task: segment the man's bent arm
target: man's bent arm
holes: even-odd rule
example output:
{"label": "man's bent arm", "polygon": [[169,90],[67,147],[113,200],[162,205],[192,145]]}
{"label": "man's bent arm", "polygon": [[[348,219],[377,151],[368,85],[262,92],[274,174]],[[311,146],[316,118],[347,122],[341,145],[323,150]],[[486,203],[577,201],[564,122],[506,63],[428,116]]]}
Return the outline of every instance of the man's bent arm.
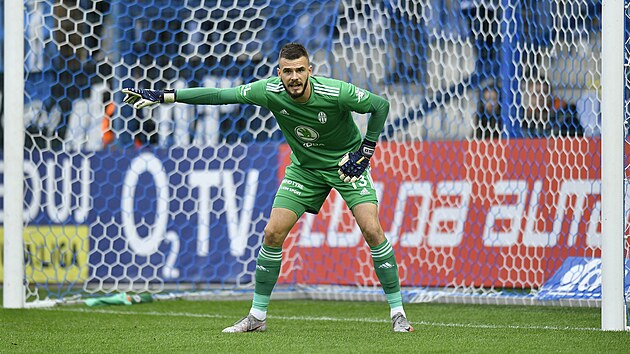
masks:
{"label": "man's bent arm", "polygon": [[186,89],[178,89],[175,93],[175,102],[190,104],[211,105],[232,104],[239,103],[238,98],[238,88],[190,88]]}
{"label": "man's bent arm", "polygon": [[371,106],[369,111],[371,114],[369,118],[366,132],[365,139],[373,142],[377,142],[382,131],[387,118],[390,106],[387,100],[377,95],[373,94],[371,96]]}

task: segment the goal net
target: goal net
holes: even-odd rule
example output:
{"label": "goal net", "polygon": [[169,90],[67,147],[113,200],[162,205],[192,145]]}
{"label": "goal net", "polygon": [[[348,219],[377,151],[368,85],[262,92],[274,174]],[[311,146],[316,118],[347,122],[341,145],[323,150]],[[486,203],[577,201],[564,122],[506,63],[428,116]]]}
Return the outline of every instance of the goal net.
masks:
{"label": "goal net", "polygon": [[[457,301],[597,305],[601,298],[600,269],[601,244],[600,151],[601,2],[593,0],[497,1],[383,1],[201,0],[167,1],[25,0],[24,233],[26,300],[32,302],[127,291],[156,293],[251,294],[256,258],[275,193],[290,154],[273,116],[265,109],[250,105],[200,106],[177,104],[136,111],[122,103],[122,87],[153,88],[230,87],[276,75],[278,48],[291,41],[302,42],[310,52],[314,74],[345,80],[387,98],[392,106],[371,169],[380,196],[380,220],[398,258],[405,301]],[[304,214],[285,243],[278,293],[315,298],[370,299],[382,296],[371,262],[369,250],[342,199],[334,190],[318,215]],[[367,115],[353,117],[364,132]],[[22,262],[18,254],[3,262]]]}

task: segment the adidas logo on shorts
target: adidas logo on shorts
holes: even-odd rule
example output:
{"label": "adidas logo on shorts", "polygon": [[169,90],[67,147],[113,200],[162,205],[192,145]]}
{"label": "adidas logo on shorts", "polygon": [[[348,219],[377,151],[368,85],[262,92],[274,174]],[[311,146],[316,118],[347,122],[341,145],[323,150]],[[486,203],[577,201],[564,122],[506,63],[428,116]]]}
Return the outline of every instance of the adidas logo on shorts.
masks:
{"label": "adidas logo on shorts", "polygon": [[367,195],[371,193],[365,188],[363,188],[360,193],[360,195]]}

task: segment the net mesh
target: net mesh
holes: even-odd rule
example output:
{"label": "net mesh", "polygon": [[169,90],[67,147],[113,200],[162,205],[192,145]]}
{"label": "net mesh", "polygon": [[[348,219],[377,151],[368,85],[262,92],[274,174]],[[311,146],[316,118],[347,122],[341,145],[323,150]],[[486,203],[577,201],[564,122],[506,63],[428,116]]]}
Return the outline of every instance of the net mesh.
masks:
{"label": "net mesh", "polygon": [[[78,294],[123,291],[198,291],[251,289],[256,257],[276,189],[288,160],[288,150],[273,116],[264,108],[242,105],[210,106],[167,105],[138,111],[121,104],[123,87],[152,88],[229,87],[276,75],[278,48],[294,40],[308,48],[315,74],[346,80],[387,98],[392,107],[373,162],[373,176],[380,195],[380,220],[396,252],[407,301],[449,296],[476,298],[484,294],[521,301],[569,299],[578,303],[597,298],[597,284],[588,273],[597,266],[601,243],[600,202],[600,151],[601,1],[459,1],[439,0],[407,1],[150,0],[133,2],[84,0],[62,1],[26,0],[25,174],[26,178],[25,231],[28,301],[63,298]],[[318,215],[305,214],[286,241],[280,284],[293,291],[356,299],[380,293],[367,246],[338,193],[333,192]],[[355,121],[365,131],[367,116],[356,114]]]}

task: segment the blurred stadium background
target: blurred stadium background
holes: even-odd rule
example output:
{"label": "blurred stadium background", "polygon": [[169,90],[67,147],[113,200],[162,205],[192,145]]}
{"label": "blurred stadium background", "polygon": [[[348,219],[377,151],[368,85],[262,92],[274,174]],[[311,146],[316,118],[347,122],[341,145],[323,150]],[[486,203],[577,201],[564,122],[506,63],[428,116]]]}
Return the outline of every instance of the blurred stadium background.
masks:
{"label": "blurred stadium background", "polygon": [[[374,1],[212,0],[165,1],[25,0],[25,173],[24,230],[26,301],[56,303],[87,296],[126,291],[195,296],[249,296],[256,256],[275,191],[289,154],[273,117],[266,110],[251,106],[199,106],[169,105],[137,112],[121,104],[123,87],[155,88],[228,87],[275,75],[279,47],[290,41],[302,42],[310,52],[315,74],[346,80],[386,97],[392,106],[372,170],[381,195],[381,217],[386,233],[396,248],[406,300],[546,304],[599,306],[601,297],[601,172],[600,168],[602,5],[598,0],[471,0]],[[279,289],[287,297],[378,300],[382,296],[371,267],[369,253],[341,200],[334,193],[318,216],[305,215],[287,240]],[[357,124],[364,130],[367,117],[356,115]]]}

